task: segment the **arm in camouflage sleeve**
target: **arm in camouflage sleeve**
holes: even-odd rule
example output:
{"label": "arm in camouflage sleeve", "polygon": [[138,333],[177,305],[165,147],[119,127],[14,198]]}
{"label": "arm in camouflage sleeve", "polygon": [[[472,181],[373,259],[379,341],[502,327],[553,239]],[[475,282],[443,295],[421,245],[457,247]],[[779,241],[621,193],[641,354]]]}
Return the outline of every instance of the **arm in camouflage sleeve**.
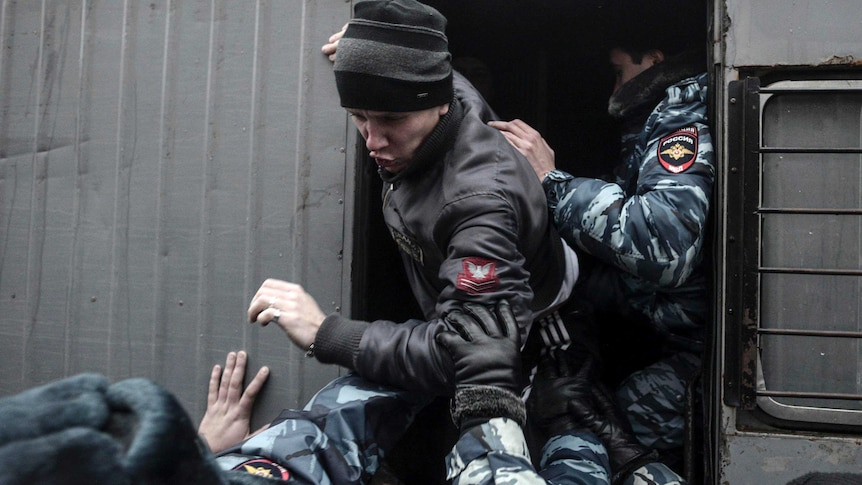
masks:
{"label": "arm in camouflage sleeve", "polygon": [[501,473],[508,479],[518,478],[517,483],[546,483],[536,472],[531,463],[530,456],[521,426],[513,420],[506,418],[495,418],[474,427],[462,435],[446,459],[447,477],[455,485],[473,485],[491,483],[496,483]]}
{"label": "arm in camouflage sleeve", "polygon": [[627,272],[665,287],[674,287],[683,283],[700,260],[715,173],[712,140],[706,121],[706,75],[669,88],[667,98],[651,113],[629,165],[637,178],[630,194],[622,185],[595,179],[577,178],[558,170],[550,173],[543,183],[558,231],[569,244]]}
{"label": "arm in camouflage sleeve", "polygon": [[573,485],[605,485],[609,483],[607,455],[602,445],[593,434],[570,431],[551,437],[543,447],[539,472],[533,467],[522,428],[513,420],[499,417],[491,419],[464,432],[446,459],[447,475],[454,485],[481,485],[499,483]]}

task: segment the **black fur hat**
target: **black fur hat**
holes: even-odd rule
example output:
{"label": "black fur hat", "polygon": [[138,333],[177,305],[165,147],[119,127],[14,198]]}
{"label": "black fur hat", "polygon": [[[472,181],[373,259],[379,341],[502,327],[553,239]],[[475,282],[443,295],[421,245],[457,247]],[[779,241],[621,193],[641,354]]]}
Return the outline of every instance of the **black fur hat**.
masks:
{"label": "black fur hat", "polygon": [[81,374],[0,399],[0,483],[7,485],[76,485],[80,484],[121,485],[131,484],[194,485],[264,484],[272,481],[242,472],[224,472],[217,464],[213,455],[199,437],[190,419],[174,396],[156,384],[146,379],[128,379],[112,385],[102,376],[94,374]]}

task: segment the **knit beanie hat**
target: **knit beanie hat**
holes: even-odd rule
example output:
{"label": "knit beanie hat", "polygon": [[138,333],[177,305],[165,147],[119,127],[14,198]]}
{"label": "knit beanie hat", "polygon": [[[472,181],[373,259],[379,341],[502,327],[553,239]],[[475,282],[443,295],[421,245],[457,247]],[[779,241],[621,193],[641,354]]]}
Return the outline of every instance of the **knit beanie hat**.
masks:
{"label": "knit beanie hat", "polygon": [[356,3],[354,15],[338,45],[334,68],[336,83],[343,107],[376,111],[397,112],[418,111],[449,103],[453,97],[451,55],[448,50],[448,40],[445,35],[446,19],[435,9],[414,0],[367,0]]}

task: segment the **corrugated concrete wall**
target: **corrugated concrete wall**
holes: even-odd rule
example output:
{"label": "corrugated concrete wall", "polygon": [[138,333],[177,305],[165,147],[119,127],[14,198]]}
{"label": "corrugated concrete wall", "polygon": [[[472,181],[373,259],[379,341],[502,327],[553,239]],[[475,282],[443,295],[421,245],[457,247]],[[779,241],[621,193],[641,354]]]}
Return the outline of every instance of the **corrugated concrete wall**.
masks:
{"label": "corrugated concrete wall", "polygon": [[352,135],[337,99],[330,63],[318,49],[350,17],[350,2],[327,0],[178,0],[128,1],[3,0],[0,9],[0,396],[81,372],[99,372],[114,380],[135,376],[150,377],[176,393],[196,421],[203,414],[209,371],[229,350],[248,349],[254,369],[266,363],[274,370],[255,421],[262,422],[284,407],[298,406],[339,371],[304,358],[276,325],[259,328],[245,323],[248,301],[266,276],[302,282],[327,312],[349,305],[349,269],[350,207],[344,203],[354,176],[344,146]]}

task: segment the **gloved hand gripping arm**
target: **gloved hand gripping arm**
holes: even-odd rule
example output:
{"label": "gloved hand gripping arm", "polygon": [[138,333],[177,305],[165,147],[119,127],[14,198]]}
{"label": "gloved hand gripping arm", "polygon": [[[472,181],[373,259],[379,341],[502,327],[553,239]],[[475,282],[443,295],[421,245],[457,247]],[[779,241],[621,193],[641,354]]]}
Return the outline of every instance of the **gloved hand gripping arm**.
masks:
{"label": "gloved hand gripping arm", "polygon": [[451,311],[444,319],[449,329],[439,334],[435,339],[451,356],[455,369],[456,392],[452,402],[452,418],[462,431],[495,417],[505,417],[515,420],[520,426],[524,425],[526,415],[524,405],[519,396],[522,385],[522,374],[519,335],[515,318],[507,302],[501,300],[492,311],[480,304],[465,303],[462,310]]}

